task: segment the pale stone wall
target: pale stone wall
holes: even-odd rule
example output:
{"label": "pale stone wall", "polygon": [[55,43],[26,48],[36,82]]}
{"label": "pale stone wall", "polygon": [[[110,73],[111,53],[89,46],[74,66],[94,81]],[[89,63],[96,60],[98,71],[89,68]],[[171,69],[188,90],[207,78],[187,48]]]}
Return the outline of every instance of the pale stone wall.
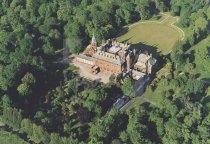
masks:
{"label": "pale stone wall", "polygon": [[85,58],[76,57],[76,60],[79,62],[86,63],[84,64],[92,65],[93,67],[94,63],[94,62],[90,60],[84,59]]}

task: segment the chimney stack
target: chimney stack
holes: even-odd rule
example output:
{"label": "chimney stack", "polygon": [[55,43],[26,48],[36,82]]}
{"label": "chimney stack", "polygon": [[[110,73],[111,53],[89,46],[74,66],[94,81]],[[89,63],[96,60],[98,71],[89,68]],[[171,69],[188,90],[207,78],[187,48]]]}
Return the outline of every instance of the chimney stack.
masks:
{"label": "chimney stack", "polygon": [[126,58],[127,64],[127,71],[130,71],[131,63],[130,54],[128,54]]}

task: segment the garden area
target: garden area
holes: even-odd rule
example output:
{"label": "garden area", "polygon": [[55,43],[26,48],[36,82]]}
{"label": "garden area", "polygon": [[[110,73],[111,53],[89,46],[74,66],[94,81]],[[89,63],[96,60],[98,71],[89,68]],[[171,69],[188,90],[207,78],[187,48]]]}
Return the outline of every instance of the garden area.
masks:
{"label": "garden area", "polygon": [[155,54],[156,51],[156,53],[160,53],[164,55],[169,54],[173,47],[176,42],[182,40],[184,36],[183,32],[181,29],[174,25],[174,23],[176,23],[178,19],[178,17],[173,17],[167,14],[161,14],[162,17],[158,20],[150,21],[150,20],[141,22],[143,21],[138,22],[126,27],[124,27],[124,29],[117,39],[121,42],[126,41],[130,42],[132,44],[140,49],[147,50]]}

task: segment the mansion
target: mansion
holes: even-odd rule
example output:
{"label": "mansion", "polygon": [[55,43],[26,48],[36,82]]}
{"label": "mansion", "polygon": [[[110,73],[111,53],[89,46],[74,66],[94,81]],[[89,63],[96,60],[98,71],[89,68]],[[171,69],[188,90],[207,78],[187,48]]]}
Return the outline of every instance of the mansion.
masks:
{"label": "mansion", "polygon": [[108,39],[105,44],[98,46],[97,43],[95,36],[93,35],[92,39],[90,43],[84,52],[76,56],[76,60],[79,62],[89,65],[91,65],[91,73],[97,74],[101,71],[103,71],[111,73],[117,76],[122,75],[129,73],[132,75],[133,79],[137,80],[145,76],[146,75],[151,74],[153,73],[153,69],[156,63],[156,59],[150,54],[146,53],[139,53],[136,48],[132,47],[130,44],[126,43],[120,43],[115,39]]}

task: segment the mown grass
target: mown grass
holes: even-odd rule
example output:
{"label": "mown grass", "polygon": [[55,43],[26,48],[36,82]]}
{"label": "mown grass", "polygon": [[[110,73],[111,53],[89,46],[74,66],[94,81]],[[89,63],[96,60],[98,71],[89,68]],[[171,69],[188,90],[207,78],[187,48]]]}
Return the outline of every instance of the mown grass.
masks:
{"label": "mown grass", "polygon": [[126,112],[130,112],[129,111],[136,108],[137,107],[138,107],[145,102],[147,102],[143,99],[139,99],[135,98],[133,99],[133,103],[129,106],[128,107],[126,110]]}
{"label": "mown grass", "polygon": [[165,20],[162,19],[162,22],[158,21],[152,21],[154,22],[148,21],[140,22],[130,26],[124,28],[123,32],[121,33],[117,39],[121,42],[126,41],[127,41],[135,45],[140,48],[144,47],[145,46],[150,46],[157,52],[165,55],[169,53],[170,53],[171,50],[174,44],[179,40],[181,40],[182,36],[179,31],[175,28],[170,25],[176,22],[176,18],[170,16],[169,18],[165,18]]}

